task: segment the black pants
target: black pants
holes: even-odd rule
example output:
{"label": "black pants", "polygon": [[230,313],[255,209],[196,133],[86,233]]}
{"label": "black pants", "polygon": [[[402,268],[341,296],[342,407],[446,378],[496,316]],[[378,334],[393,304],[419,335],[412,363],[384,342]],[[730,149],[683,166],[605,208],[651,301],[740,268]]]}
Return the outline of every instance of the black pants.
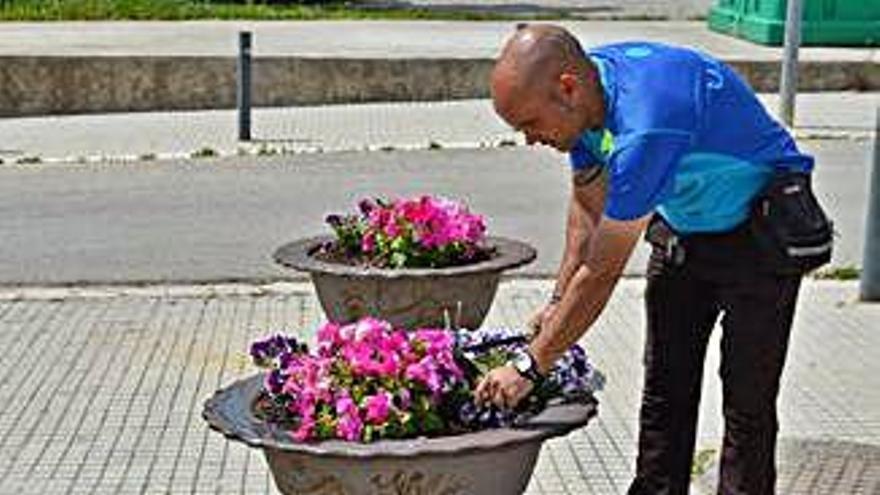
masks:
{"label": "black pants", "polygon": [[673,234],[662,222],[654,221],[646,238],[653,246],[646,293],[647,337],[644,357],[645,375],[641,409],[637,473],[628,493],[658,495],[687,493],[695,440],[703,368],[708,339],[719,315],[723,313],[720,374],[723,384],[724,437],[721,457],[719,494],[773,494],[775,487],[775,447],[778,428],[776,402],[801,276],[776,275],[761,265],[761,256],[745,227],[726,234],[697,235],[670,242]]}

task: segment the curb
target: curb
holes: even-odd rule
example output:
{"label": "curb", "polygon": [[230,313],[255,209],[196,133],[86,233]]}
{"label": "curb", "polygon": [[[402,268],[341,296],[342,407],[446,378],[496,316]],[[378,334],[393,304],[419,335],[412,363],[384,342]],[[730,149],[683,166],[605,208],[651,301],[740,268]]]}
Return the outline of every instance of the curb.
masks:
{"label": "curb", "polygon": [[[234,108],[236,95],[235,57],[130,56],[0,56],[0,118],[59,114],[216,109]],[[489,96],[488,76],[494,61],[489,58],[319,58],[278,56],[254,58],[253,63],[253,106],[286,106],[399,101],[428,101],[485,98]],[[800,65],[799,90],[806,91],[880,90],[880,65],[870,60],[857,61],[803,61]],[[775,92],[778,88],[780,63],[772,60],[724,60],[742,75],[757,92]]]}

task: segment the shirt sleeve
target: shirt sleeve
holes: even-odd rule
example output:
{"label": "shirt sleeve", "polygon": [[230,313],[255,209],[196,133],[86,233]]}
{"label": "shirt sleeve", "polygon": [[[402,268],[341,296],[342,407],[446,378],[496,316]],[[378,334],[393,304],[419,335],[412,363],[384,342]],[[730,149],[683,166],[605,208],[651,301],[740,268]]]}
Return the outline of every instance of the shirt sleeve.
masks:
{"label": "shirt sleeve", "polygon": [[600,151],[602,136],[601,131],[588,131],[581,135],[573,147],[569,152],[569,159],[572,170],[577,171],[601,165],[605,162],[600,156],[601,150]]}
{"label": "shirt sleeve", "polygon": [[678,163],[691,146],[692,133],[674,130],[665,130],[626,136],[619,140],[617,145],[609,160],[609,179],[605,210],[605,214],[612,219],[624,221],[640,218],[651,212],[667,197],[673,192],[675,171]]}

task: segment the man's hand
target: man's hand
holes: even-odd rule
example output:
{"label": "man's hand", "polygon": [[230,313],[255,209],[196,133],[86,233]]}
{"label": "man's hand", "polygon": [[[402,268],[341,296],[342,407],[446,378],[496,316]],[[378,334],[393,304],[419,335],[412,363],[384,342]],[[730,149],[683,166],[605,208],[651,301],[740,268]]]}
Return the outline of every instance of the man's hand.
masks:
{"label": "man's hand", "polygon": [[529,394],[534,386],[532,382],[524,377],[512,365],[506,365],[494,369],[486,374],[475,389],[474,396],[477,404],[491,403],[503,409],[513,409]]}

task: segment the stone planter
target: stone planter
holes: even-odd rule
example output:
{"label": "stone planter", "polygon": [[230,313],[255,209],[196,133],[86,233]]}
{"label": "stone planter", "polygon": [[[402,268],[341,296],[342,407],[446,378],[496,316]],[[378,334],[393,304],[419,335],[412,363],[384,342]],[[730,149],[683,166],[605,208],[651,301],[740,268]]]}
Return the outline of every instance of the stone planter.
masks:
{"label": "stone planter", "polygon": [[253,416],[252,405],[262,386],[262,374],[235,383],[215,393],[205,404],[203,416],[211,428],[231,439],[263,450],[278,489],[287,495],[513,495],[523,493],[527,486],[543,441],[551,437],[563,435],[586,424],[596,414],[596,403],[551,406],[519,427],[495,429],[454,436],[405,440],[386,440],[368,444],[333,441],[313,443],[295,443],[286,431]]}
{"label": "stone planter", "polygon": [[326,262],[315,258],[313,254],[322,243],[333,240],[331,235],[298,240],[280,247],[273,256],[275,261],[283,266],[309,272],[327,319],[346,324],[367,315],[377,316],[405,328],[428,326],[444,327],[447,323],[457,328],[479,328],[491,307],[502,271],[530,263],[536,256],[536,250],[527,244],[506,238],[488,237],[489,244],[496,248],[497,254],[492,259],[468,265],[438,269],[383,269]]}

